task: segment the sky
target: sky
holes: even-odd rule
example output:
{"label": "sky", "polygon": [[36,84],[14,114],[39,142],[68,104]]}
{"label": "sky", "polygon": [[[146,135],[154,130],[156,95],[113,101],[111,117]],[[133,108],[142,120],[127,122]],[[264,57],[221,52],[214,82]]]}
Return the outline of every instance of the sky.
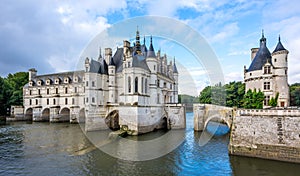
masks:
{"label": "sky", "polygon": [[[208,43],[215,53],[223,71],[225,82],[236,81],[242,81],[244,65],[248,68],[250,64],[250,49],[259,46],[259,41],[263,29],[267,42],[267,46],[271,52],[275,49],[279,34],[285,48],[289,50],[289,59],[288,80],[290,84],[300,81],[300,2],[296,0],[267,0],[263,1],[259,0],[162,0],[134,0],[130,1],[120,0],[91,0],[87,1],[53,0],[45,0],[41,1],[35,0],[18,1],[14,0],[1,0],[0,23],[0,76],[4,77],[11,73],[22,71],[26,71],[30,68],[36,68],[40,74],[74,70],[75,66],[84,49],[96,35],[122,21],[137,17],[149,15],[167,17],[180,21],[198,32]],[[183,50],[179,54],[177,45],[169,41],[157,40],[153,45],[156,50],[160,49],[172,57],[176,57],[181,70],[188,70],[196,86],[196,93],[210,83],[205,77],[206,71],[200,66],[192,64],[193,55]],[[134,37],[136,28],[129,34],[128,39]],[[144,34],[141,25],[140,34],[148,36],[152,34]]]}

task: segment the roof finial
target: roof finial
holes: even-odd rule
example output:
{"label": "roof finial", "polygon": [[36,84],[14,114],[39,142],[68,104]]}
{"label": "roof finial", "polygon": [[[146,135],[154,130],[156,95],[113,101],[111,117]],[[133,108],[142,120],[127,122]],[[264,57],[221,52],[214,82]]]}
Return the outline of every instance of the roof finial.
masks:
{"label": "roof finial", "polygon": [[152,45],[152,34],[150,38],[150,42]]}
{"label": "roof finial", "polygon": [[279,39],[278,37],[279,42],[281,42],[280,33],[279,35]]}
{"label": "roof finial", "polygon": [[264,29],[262,29],[262,38],[264,38]]}

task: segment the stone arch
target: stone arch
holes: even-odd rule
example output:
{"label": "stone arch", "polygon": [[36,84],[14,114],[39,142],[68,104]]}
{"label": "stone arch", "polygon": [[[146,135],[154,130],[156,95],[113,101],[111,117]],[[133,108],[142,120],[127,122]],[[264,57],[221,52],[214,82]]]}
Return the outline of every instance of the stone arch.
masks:
{"label": "stone arch", "polygon": [[59,121],[62,122],[70,121],[70,109],[66,107],[62,109],[61,110],[59,114]]}
{"label": "stone arch", "polygon": [[204,124],[204,131],[207,127],[207,125],[209,122],[210,121],[214,119],[216,119],[220,120],[220,121],[225,123],[228,127],[229,128],[231,128],[231,124],[228,119],[220,114],[217,114],[213,115],[207,118]]}
{"label": "stone arch", "polygon": [[85,123],[86,116],[85,113],[85,108],[81,108],[83,109],[80,109],[79,114],[79,118],[78,122],[81,123]]}
{"label": "stone arch", "polygon": [[25,119],[28,120],[32,120],[33,118],[33,109],[32,108],[28,108],[25,112]]}
{"label": "stone arch", "polygon": [[165,115],[162,119],[162,128],[166,130],[169,129],[169,124],[168,126],[169,122],[168,119]]}
{"label": "stone arch", "polygon": [[106,116],[105,121],[106,124],[110,129],[116,131],[114,130],[118,130],[120,129],[119,120],[119,112],[118,110],[114,110],[112,111]]}
{"label": "stone arch", "polygon": [[42,121],[50,121],[50,109],[49,108],[45,108],[42,112]]}

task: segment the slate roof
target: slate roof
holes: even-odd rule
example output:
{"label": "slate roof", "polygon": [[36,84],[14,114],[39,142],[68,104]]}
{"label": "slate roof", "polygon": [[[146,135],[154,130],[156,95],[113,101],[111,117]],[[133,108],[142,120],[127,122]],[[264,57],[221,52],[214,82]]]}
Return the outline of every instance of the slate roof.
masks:
{"label": "slate roof", "polygon": [[142,68],[146,70],[150,71],[150,70],[146,61],[146,60],[145,56],[141,55],[134,55],[133,58],[132,63],[132,67],[137,67]]}
{"label": "slate roof", "polygon": [[282,44],[280,40],[280,35],[279,38],[278,43],[274,51],[272,52],[274,53],[278,51],[286,50]]}
{"label": "slate roof", "polygon": [[263,37],[260,41],[260,47],[249,68],[247,71],[250,71],[261,70],[263,66],[267,61],[272,64],[271,62],[272,60],[271,54],[269,50],[266,45],[266,40],[263,35]]}

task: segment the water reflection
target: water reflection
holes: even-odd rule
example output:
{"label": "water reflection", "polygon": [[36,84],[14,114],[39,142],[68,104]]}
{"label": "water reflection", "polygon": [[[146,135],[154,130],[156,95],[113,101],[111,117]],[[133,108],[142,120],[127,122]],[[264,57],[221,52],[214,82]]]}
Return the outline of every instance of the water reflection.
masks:
{"label": "water reflection", "polygon": [[[185,131],[185,140],[178,148],[166,155],[152,160],[138,162],[122,160],[111,156],[99,150],[92,144],[81,130],[80,125],[64,123],[55,124],[43,123],[11,123],[10,125],[0,126],[0,175],[292,175],[300,172],[299,164],[295,164],[244,157],[230,156],[229,158],[227,147],[229,140],[229,135],[227,134],[221,136],[215,135],[205,146],[199,146],[198,143],[201,132],[194,132],[193,127],[193,113],[187,113],[187,128]],[[130,137],[134,140],[145,140],[152,139],[164,133],[163,131],[158,131],[152,134],[135,137]],[[94,131],[91,135],[98,135]],[[119,144],[119,148],[125,147]]]}

